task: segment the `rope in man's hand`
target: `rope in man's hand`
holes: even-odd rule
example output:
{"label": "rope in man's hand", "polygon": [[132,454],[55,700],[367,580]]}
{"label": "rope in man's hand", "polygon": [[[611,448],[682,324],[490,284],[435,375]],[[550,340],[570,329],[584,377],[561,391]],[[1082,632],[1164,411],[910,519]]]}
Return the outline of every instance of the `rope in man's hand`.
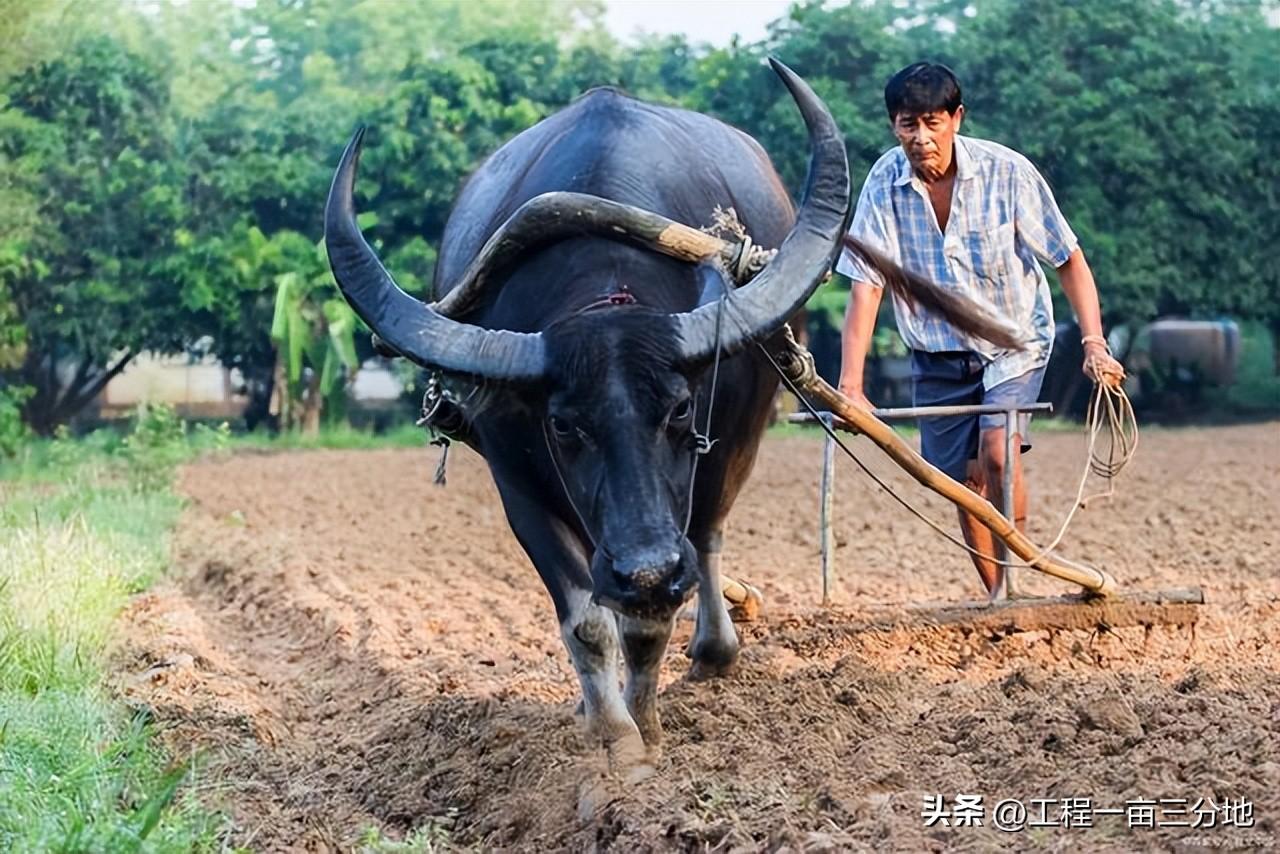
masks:
{"label": "rope in man's hand", "polygon": [[1083,371],[1094,383],[1104,383],[1113,387],[1121,386],[1125,378],[1124,366],[1112,356],[1108,342],[1102,335],[1086,335],[1081,340],[1085,353]]}
{"label": "rope in man's hand", "polygon": [[[1113,480],[1135,455],[1138,442],[1138,430],[1134,409],[1123,388],[1125,376],[1124,368],[1111,354],[1109,346],[1103,336],[1086,336],[1081,340],[1086,349],[1085,372],[1096,383],[1086,418],[1089,441],[1089,471],[1107,480],[1107,491],[1084,498],[1082,489],[1077,499],[1079,505],[1083,506],[1095,498],[1114,495]],[[1097,439],[1104,429],[1109,433],[1105,458],[1099,449]]]}

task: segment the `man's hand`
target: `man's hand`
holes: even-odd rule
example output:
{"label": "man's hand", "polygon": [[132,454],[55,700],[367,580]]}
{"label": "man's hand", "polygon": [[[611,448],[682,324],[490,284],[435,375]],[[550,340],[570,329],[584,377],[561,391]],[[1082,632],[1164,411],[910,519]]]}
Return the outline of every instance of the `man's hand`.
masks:
{"label": "man's hand", "polygon": [[1111,356],[1105,341],[1095,340],[1085,340],[1084,345],[1084,356],[1083,373],[1096,383],[1105,383],[1113,388],[1118,386],[1125,380],[1125,371],[1123,365]]}
{"label": "man's hand", "polygon": [[875,407],[868,399],[865,395],[861,386],[856,386],[842,382],[839,387],[839,390],[842,394],[851,399],[854,405],[869,412],[874,411]]}

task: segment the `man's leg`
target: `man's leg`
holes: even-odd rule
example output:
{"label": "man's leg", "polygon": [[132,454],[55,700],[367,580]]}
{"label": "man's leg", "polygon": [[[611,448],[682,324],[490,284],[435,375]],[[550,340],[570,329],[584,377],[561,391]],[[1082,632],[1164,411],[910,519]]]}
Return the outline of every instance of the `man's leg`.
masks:
{"label": "man's leg", "polygon": [[[971,466],[966,486],[980,494],[1002,513],[1004,505],[1005,439],[1005,428],[995,428],[981,431],[979,457]],[[990,597],[996,597],[1003,583],[1004,567],[997,563],[997,549],[995,537],[985,525],[962,509],[959,513],[961,526],[967,543],[982,555],[970,554]],[[1027,492],[1023,476],[1020,434],[1015,434],[1015,447],[1013,484],[1014,490],[1014,524],[1019,531],[1025,533],[1028,505]]]}
{"label": "man's leg", "polygon": [[[938,469],[975,492],[985,495],[983,471],[979,465],[979,418],[971,415],[920,418],[922,456]],[[913,351],[913,402],[916,406],[975,405],[982,402],[983,390],[982,384],[983,364],[975,354],[930,354]],[[993,554],[992,537],[988,529],[964,511],[959,511],[960,528],[968,545],[986,555]],[[991,560],[974,556],[974,561],[984,585],[989,591],[997,588],[1000,581],[998,566]]]}
{"label": "man's leg", "polygon": [[[1030,414],[1022,414],[1016,419],[1018,431],[1013,437],[1014,455],[1012,460],[1006,460],[1006,418],[1001,413],[981,416],[978,456],[974,470],[982,488],[978,491],[1000,512],[1004,512],[1004,481],[1007,464],[1013,467],[1013,522],[1018,531],[1025,533],[1028,513],[1028,496],[1023,474],[1023,453],[1031,447],[1027,440]],[[998,595],[1003,585],[1005,568],[994,562],[998,553],[993,534],[976,520],[962,513],[962,523],[971,546],[991,558],[972,557],[991,598]],[[985,392],[983,403],[1018,406],[1034,403],[1038,398],[1045,370],[1042,366],[1002,383]]]}
{"label": "man's leg", "polygon": [[[1003,583],[1003,569],[994,559],[996,554],[995,539],[989,528],[975,517],[962,509],[958,513],[960,525],[966,543],[979,554],[970,553],[971,558],[989,597],[994,598]],[[998,507],[995,499],[991,498],[986,485],[988,481],[981,458],[970,463],[965,485],[970,489],[986,498]],[[997,479],[996,483],[1003,483]]]}

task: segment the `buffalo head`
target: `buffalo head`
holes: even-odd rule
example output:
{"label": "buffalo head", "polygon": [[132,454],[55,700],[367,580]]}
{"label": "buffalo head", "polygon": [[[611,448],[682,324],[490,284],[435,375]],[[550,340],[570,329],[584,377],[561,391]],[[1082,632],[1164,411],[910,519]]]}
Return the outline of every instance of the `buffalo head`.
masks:
{"label": "buffalo head", "polygon": [[[399,290],[356,225],[353,191],[362,131],[353,136],[336,171],[326,209],[325,244],[336,280],[351,306],[390,349],[432,370],[506,389],[526,407],[539,445],[546,443],[550,482],[559,482],[594,549],[590,564],[595,599],[626,614],[669,614],[694,590],[695,553],[686,535],[699,440],[695,430],[708,402],[695,400],[718,353],[724,359],[776,332],[805,302],[830,269],[849,214],[849,179],[844,144],[828,110],[807,85],[784,65],[773,65],[789,89],[807,125],[812,152],[806,191],[793,228],[768,266],[743,287],[732,290],[722,269],[705,263],[696,275],[719,280],[718,297],[685,312],[663,313],[643,305],[613,306],[607,311],[579,311],[532,332],[491,329],[459,321]],[[521,247],[530,235],[498,234],[491,240]]]}

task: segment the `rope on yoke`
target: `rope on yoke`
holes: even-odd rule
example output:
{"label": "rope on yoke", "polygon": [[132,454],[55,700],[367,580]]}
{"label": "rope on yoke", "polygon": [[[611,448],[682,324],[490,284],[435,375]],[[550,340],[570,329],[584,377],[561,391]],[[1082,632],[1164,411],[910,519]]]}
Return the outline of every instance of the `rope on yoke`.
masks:
{"label": "rope on yoke", "polygon": [[694,493],[700,458],[709,453],[717,441],[710,436],[721,357],[720,343],[723,317],[728,301],[727,296],[720,298],[717,310],[715,331],[716,347],[708,400],[707,413],[702,434],[698,432],[696,426],[696,405],[694,409],[693,439],[694,443],[691,473],[687,497],[686,516],[682,533],[687,538],[692,519]]}

